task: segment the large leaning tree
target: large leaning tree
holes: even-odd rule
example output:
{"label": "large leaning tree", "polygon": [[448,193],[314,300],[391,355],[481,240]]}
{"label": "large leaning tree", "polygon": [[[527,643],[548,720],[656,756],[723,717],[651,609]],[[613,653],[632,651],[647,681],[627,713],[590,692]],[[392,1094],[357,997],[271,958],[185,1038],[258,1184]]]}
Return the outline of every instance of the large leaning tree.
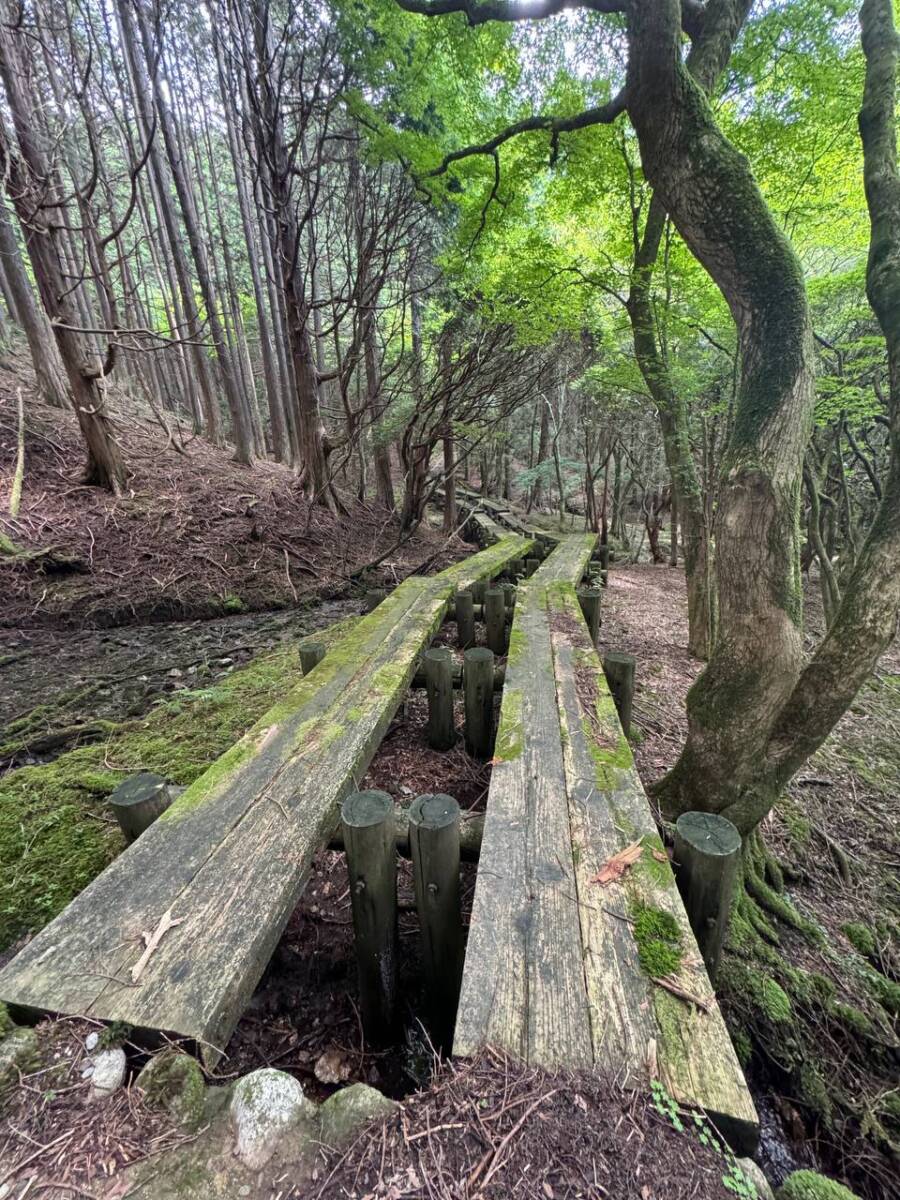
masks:
{"label": "large leaning tree", "polygon": [[894,129],[896,45],[889,0],[865,0],[862,15],[867,71],[861,126],[873,240],[868,273],[870,299],[887,338],[890,365],[892,464],[879,511],[827,635],[809,661],[803,652],[800,565],[800,508],[804,455],[811,431],[814,394],[813,336],[802,269],[794,250],[765,202],[746,157],[723,135],[706,95],[724,69],[751,7],[751,0],[628,0],[532,0],[512,5],[503,0],[398,0],[403,9],[432,16],[462,12],[472,27],[491,21],[537,20],[571,7],[624,17],[628,53],[623,88],[606,103],[572,117],[540,114],[502,130],[489,141],[448,154],[442,170],[470,154],[497,155],[504,143],[521,131],[546,130],[553,147],[564,134],[627,117],[637,134],[643,169],[660,210],[668,213],[683,239],[722,292],[736,323],[742,367],[733,430],[724,460],[713,533],[719,626],[708,664],[688,695],[689,737],[675,766],[653,789],[667,818],[695,808],[722,813],[749,839],[789,779],[830,734],[894,635],[900,598],[900,469],[898,381],[900,201],[898,197]]}

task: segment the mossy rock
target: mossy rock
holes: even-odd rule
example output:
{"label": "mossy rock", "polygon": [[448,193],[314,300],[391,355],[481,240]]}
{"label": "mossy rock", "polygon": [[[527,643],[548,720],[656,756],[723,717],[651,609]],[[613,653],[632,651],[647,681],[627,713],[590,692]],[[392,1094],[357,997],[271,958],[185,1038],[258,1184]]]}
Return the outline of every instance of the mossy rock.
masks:
{"label": "mossy rock", "polygon": [[37,1036],[31,1028],[14,1028],[0,1043],[0,1112],[9,1095],[18,1083],[20,1074],[26,1074],[37,1069],[40,1061]]}
{"label": "mossy rock", "polygon": [[6,1005],[0,1002],[0,1042],[14,1029],[14,1024],[9,1015]]}
{"label": "mossy rock", "polygon": [[776,1200],[860,1200],[857,1196],[846,1187],[814,1171],[808,1170],[801,1170],[791,1174],[776,1194]]}
{"label": "mossy rock", "polygon": [[177,1123],[190,1130],[198,1128],[203,1121],[205,1108],[205,1083],[199,1064],[187,1054],[172,1050],[162,1053],[150,1059],[138,1076],[137,1085],[143,1092],[146,1100],[151,1106],[165,1109]]}
{"label": "mossy rock", "polygon": [[336,1092],[323,1103],[320,1110],[321,1130],[321,1141],[331,1148],[342,1148],[365,1125],[371,1121],[388,1117],[397,1109],[397,1104],[375,1089],[361,1083],[357,1083]]}

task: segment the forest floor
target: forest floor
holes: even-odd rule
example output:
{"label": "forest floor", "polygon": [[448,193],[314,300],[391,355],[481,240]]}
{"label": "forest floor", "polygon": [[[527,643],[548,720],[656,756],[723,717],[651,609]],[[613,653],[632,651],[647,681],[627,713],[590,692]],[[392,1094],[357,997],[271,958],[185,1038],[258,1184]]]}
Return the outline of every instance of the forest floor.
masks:
{"label": "forest floor", "polygon": [[[111,411],[114,431],[130,472],[125,493],[117,497],[80,483],[84,455],[74,414],[35,401],[33,375],[24,355],[12,350],[0,359],[0,533],[25,552],[19,555],[0,554],[0,626],[16,630],[105,628],[151,621],[172,621],[292,607],[348,594],[361,567],[392,548],[397,539],[396,525],[377,509],[344,496],[347,512],[339,516],[309,502],[298,490],[294,474],[285,466],[263,461],[250,468],[235,463],[229,453],[183,431],[171,440],[152,413]],[[418,565],[443,552],[440,534],[424,524],[410,541],[390,554],[368,579],[368,586],[393,586]],[[26,431],[24,486],[18,518],[9,516],[8,501],[16,460],[18,428],[17,391],[25,395]]]}
{"label": "forest floor", "polygon": [[[796,777],[762,829],[766,845],[780,864],[785,881],[766,893],[765,936],[752,936],[736,921],[717,989],[732,1036],[753,1087],[764,1128],[760,1162],[775,1183],[794,1168],[819,1164],[873,1197],[900,1197],[896,1166],[900,1135],[900,1090],[897,1086],[900,953],[900,645],[895,643],[823,747]],[[664,564],[615,567],[604,601],[600,648],[625,650],[637,656],[635,759],[645,786],[660,778],[676,759],[687,730],[685,698],[702,665],[687,654],[686,590],[683,573]],[[812,651],[825,629],[817,582],[812,579],[805,590],[806,649]]]}

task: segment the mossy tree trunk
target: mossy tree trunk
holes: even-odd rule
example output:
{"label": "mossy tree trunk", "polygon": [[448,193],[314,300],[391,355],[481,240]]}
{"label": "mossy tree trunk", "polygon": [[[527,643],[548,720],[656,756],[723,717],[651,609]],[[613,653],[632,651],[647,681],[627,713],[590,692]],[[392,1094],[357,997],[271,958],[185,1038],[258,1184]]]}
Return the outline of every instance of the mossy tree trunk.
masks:
{"label": "mossy tree trunk", "polygon": [[[813,392],[812,336],[801,266],[764,202],[746,161],[719,131],[704,96],[681,60],[681,10],[677,0],[631,7],[628,109],[638,134],[645,172],[683,237],[723,292],[738,327],[742,365],[733,432],[725,459],[715,531],[720,618],[718,639],[708,666],[688,695],[689,735],[679,761],[655,791],[669,817],[696,808],[721,812],[748,836],[770,808],[784,784],[828,736],[893,636],[900,593],[900,475],[897,403],[900,386],[900,200],[893,129],[896,46],[888,0],[865,0],[863,22],[868,71],[861,123],[872,234],[867,290],[888,342],[892,395],[892,464],[882,505],[828,634],[809,664],[804,662],[800,627],[799,507],[804,451],[809,438]],[[701,40],[727,53],[746,12],[746,0],[723,0],[707,7]]]}
{"label": "mossy tree trunk", "polygon": [[658,197],[654,194],[642,238],[636,249],[630,289],[626,304],[631,324],[636,360],[658,411],[666,460],[672,483],[673,539],[676,505],[682,526],[688,599],[689,653],[700,659],[708,658],[712,642],[714,605],[710,587],[709,546],[704,500],[690,443],[688,411],[673,383],[659,333],[651,295],[652,278],[665,226],[666,212]]}
{"label": "mossy tree trunk", "polygon": [[105,376],[112,369],[114,358],[111,347],[105,364],[87,350],[65,265],[65,234],[71,223],[67,211],[67,197],[33,117],[36,106],[30,93],[32,83],[20,39],[25,36],[18,22],[12,19],[0,29],[0,72],[15,132],[16,147],[5,130],[0,130],[0,161],[5,187],[25,235],[25,243],[44,310],[49,316],[57,349],[68,379],[69,393],[88,455],[84,481],[120,494],[126,483],[126,469],[106,411]]}

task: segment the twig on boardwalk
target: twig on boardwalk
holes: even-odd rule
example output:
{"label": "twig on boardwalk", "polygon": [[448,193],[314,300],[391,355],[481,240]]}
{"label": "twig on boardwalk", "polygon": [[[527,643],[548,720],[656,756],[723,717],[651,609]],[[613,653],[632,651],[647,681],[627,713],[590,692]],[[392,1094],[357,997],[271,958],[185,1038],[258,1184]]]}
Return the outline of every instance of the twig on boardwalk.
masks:
{"label": "twig on boardwalk", "polygon": [[184,918],[172,918],[171,908],[164,913],[152,934],[144,932],[145,949],[138,961],[132,969],[131,976],[133,984],[138,983],[141,975],[150,958],[157,948],[165,934],[171,929],[183,923]]}
{"label": "twig on boardwalk", "polygon": [[690,1003],[694,1004],[703,1011],[708,1013],[711,1009],[710,1003],[683,988],[668,977],[652,977],[652,981],[666,990]]}

